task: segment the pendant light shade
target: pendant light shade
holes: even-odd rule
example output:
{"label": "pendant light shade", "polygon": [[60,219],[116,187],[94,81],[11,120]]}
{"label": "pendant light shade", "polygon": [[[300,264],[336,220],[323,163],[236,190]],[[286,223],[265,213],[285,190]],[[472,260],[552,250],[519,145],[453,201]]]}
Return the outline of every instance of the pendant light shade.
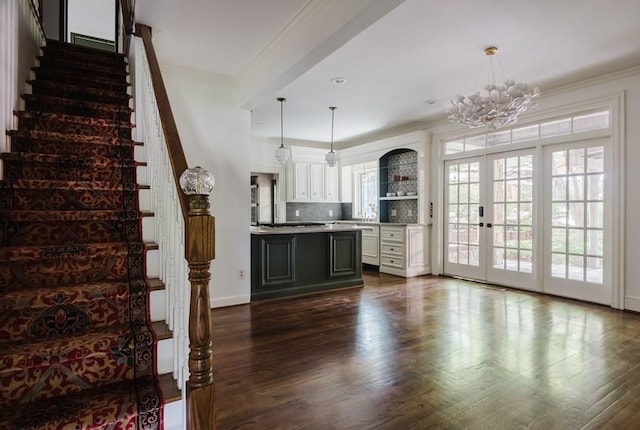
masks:
{"label": "pendant light shade", "polygon": [[284,139],[283,134],[283,104],[287,99],[281,97],[276,100],[280,102],[281,136],[281,142],[280,146],[276,150],[275,155],[278,162],[282,164],[286,164],[288,157],[288,152],[287,148],[283,144]]}
{"label": "pendant light shade", "polygon": [[328,165],[328,166],[332,167],[336,165],[337,159],[337,155],[335,151],[334,153],[333,146],[334,123],[334,119],[335,111],[336,107],[328,107],[331,111],[331,135],[330,152],[326,153],[325,159]]}
{"label": "pendant light shade", "polygon": [[518,120],[519,115],[527,109],[535,105],[535,100],[540,94],[538,87],[533,87],[525,83],[505,79],[504,84],[496,84],[494,67],[492,61],[498,50],[496,46],[485,48],[484,53],[489,58],[488,82],[484,89],[466,97],[459,95],[450,100],[452,105],[449,112],[449,121],[473,127],[485,126],[489,129],[496,129],[513,124]]}

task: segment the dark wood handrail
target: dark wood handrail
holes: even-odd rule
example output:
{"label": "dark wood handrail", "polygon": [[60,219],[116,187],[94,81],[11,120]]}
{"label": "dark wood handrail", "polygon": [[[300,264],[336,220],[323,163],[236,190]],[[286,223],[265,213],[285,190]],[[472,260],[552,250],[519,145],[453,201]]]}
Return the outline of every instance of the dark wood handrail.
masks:
{"label": "dark wood handrail", "polygon": [[159,115],[161,121],[178,196],[185,223],[185,258],[189,265],[190,297],[189,320],[189,358],[188,363],[190,374],[186,386],[187,429],[200,430],[216,430],[215,393],[215,385],[213,375],[213,364],[209,286],[211,277],[210,264],[215,257],[215,218],[210,215],[208,195],[187,195],[180,190],[179,177],[188,167],[176,125],[151,39],[151,27],[137,23],[135,35],[142,38],[146,53]]}
{"label": "dark wood handrail", "polygon": [[[179,182],[180,176],[188,167],[169,100],[161,73],[156,54],[152,44],[151,27],[146,25],[137,23],[135,27],[136,29],[136,36],[141,37],[144,45],[149,66],[152,83],[168,151],[176,187],[181,190]],[[183,192],[178,192],[182,213],[185,220],[188,218],[189,204],[187,196]]]}

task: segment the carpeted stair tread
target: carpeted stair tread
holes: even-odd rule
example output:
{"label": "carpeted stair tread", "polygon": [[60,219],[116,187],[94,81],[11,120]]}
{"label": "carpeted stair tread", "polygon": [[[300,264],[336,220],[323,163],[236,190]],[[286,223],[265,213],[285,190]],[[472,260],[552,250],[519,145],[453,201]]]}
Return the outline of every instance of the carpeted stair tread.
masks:
{"label": "carpeted stair tread", "polygon": [[116,121],[109,119],[97,118],[89,116],[66,114],[55,112],[26,110],[22,111],[17,111],[13,113],[18,116],[19,120],[43,120],[63,122],[71,127],[75,124],[80,124],[104,127],[106,132],[110,131],[111,128],[131,128],[135,126],[129,122],[121,121]]}
{"label": "carpeted stair tread", "polygon": [[34,80],[27,81],[31,85],[33,94],[51,95],[55,96],[61,93],[65,93],[66,97],[86,101],[113,104],[123,104],[128,105],[131,95],[118,91],[114,91],[104,90],[100,88],[88,87],[80,85]]}
{"label": "carpeted stair tread", "polygon": [[84,142],[59,139],[60,135],[54,136],[48,136],[36,131],[27,132],[20,132],[12,130],[8,134],[11,140],[11,149],[15,152],[23,152],[56,154],[60,155],[86,157],[104,157],[114,159],[132,159],[134,156],[134,147],[141,145],[138,143],[125,138],[123,142]]}
{"label": "carpeted stair tread", "polygon": [[10,246],[0,248],[0,263],[41,262],[46,260],[83,259],[107,257],[120,254],[127,254],[129,250],[127,244],[123,242],[98,242],[98,243],[51,246]]}
{"label": "carpeted stair tread", "polygon": [[93,63],[108,66],[123,67],[127,65],[126,57],[118,55],[119,56],[113,56],[105,55],[100,52],[83,51],[63,49],[59,49],[52,45],[41,47],[44,56],[55,56],[55,57],[68,59],[80,62],[89,61]]}
{"label": "carpeted stair tread", "polygon": [[98,219],[54,220],[28,221],[2,220],[3,233],[2,242],[3,246],[43,246],[85,244],[91,243],[129,241],[134,241],[140,236],[141,228],[140,217],[131,216],[113,219]]}
{"label": "carpeted stair tread", "polygon": [[62,69],[57,69],[37,67],[30,69],[35,73],[36,79],[46,81],[51,81],[69,84],[81,85],[90,87],[121,91],[126,92],[127,88],[132,85],[128,82],[106,76],[94,75],[85,75],[79,76],[70,70]]}
{"label": "carpeted stair tread", "polygon": [[97,180],[120,181],[135,177],[135,169],[143,164],[130,159],[112,159],[104,157],[84,157],[48,154],[12,152],[0,154],[0,158],[4,161],[5,178],[8,180],[19,179],[58,180],[71,181],[92,181]]}
{"label": "carpeted stair tread", "polygon": [[5,153],[0,153],[0,159],[7,161],[36,162],[39,163],[49,163],[55,165],[51,167],[64,167],[109,168],[115,169],[125,167],[135,167],[146,164],[129,159],[125,160],[116,160],[105,157],[95,156],[97,157],[90,157],[70,156],[54,154],[40,153],[16,152],[7,152]]}
{"label": "carpeted stair tread", "polygon": [[88,62],[80,62],[72,58],[40,56],[37,57],[38,63],[38,67],[45,69],[60,70],[72,70],[77,74],[81,76],[90,75],[94,74],[119,80],[121,82],[127,82],[127,75],[126,68],[100,65]]}
{"label": "carpeted stair tread", "polygon": [[22,97],[25,101],[27,105],[26,110],[48,110],[38,108],[43,104],[49,106],[53,106],[57,109],[71,107],[75,107],[80,110],[87,109],[91,112],[88,116],[101,117],[105,115],[112,115],[117,114],[124,115],[123,117],[127,122],[130,118],[130,114],[134,110],[126,104],[120,104],[102,103],[80,100],[66,97],[62,94],[54,95],[23,94]]}
{"label": "carpeted stair tread", "polygon": [[115,145],[127,143],[136,143],[130,139],[116,138],[110,136],[90,135],[86,135],[67,132],[40,130],[29,130],[27,131],[21,131],[12,134],[15,136],[24,136],[28,138],[35,139],[57,140],[59,141],[85,143],[108,145]]}
{"label": "carpeted stair tread", "polygon": [[56,287],[41,287],[28,290],[16,289],[3,292],[0,298],[0,344],[11,342],[21,342],[44,336],[57,336],[84,332],[90,326],[94,328],[102,328],[117,324],[128,324],[127,302],[129,298],[129,284],[125,282],[96,282]]}
{"label": "carpeted stair tread", "polygon": [[3,188],[36,190],[61,190],[84,191],[123,191],[123,188],[140,189],[146,186],[140,186],[116,183],[104,181],[90,181],[68,180],[48,180],[26,179],[15,179],[13,180],[4,180],[0,181],[0,190]]}
{"label": "carpeted stair tread", "polygon": [[155,378],[140,378],[136,381],[125,381],[53,399],[47,399],[24,404],[17,408],[3,408],[0,412],[0,428],[7,430],[59,430],[63,429],[102,430],[115,430],[154,429],[159,427],[158,419],[161,415],[162,401],[154,394],[158,390]]}
{"label": "carpeted stair tread", "polygon": [[[133,337],[146,338],[151,345],[154,341],[153,333],[145,326],[132,333],[130,325],[113,325],[105,328],[94,329],[82,334],[53,337],[30,342],[4,343],[0,352],[0,378],[8,383],[5,390],[0,391],[0,404],[14,404],[68,394],[93,387],[97,387],[120,381],[135,379],[133,367],[128,363],[133,355],[135,346]],[[47,391],[37,389],[43,385],[50,387]]]}
{"label": "carpeted stair tread", "polygon": [[149,213],[143,213],[136,211],[108,210],[88,210],[84,211],[70,210],[60,210],[56,211],[40,210],[14,210],[10,211],[0,211],[0,215],[10,221],[19,222],[64,222],[95,221],[102,220],[106,221],[129,220],[136,220],[143,216],[149,216],[153,214]]}

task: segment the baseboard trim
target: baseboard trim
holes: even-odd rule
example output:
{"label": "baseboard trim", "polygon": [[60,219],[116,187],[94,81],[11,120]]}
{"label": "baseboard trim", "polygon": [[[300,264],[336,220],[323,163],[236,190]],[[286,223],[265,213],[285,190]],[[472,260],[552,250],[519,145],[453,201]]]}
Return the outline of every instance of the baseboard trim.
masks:
{"label": "baseboard trim", "polygon": [[250,303],[250,295],[243,295],[239,296],[235,296],[220,298],[212,299],[210,304],[211,308],[215,308],[231,306]]}
{"label": "baseboard trim", "polygon": [[625,299],[624,306],[625,304],[625,310],[631,310],[636,312],[640,312],[640,298],[631,297],[627,296]]}

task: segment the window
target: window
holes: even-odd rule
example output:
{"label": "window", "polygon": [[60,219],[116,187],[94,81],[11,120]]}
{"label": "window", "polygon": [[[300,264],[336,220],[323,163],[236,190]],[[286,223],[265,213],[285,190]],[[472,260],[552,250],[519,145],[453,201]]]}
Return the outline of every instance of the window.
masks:
{"label": "window", "polygon": [[353,218],[367,218],[369,219],[377,217],[377,184],[378,180],[377,169],[377,161],[353,166],[353,185],[354,189],[353,210]]}
{"label": "window", "polygon": [[581,133],[596,130],[608,129],[610,125],[610,110],[604,110],[577,114],[542,122],[502,131],[486,133],[448,141],[444,142],[445,155],[448,155],[477,150],[515,143]]}

